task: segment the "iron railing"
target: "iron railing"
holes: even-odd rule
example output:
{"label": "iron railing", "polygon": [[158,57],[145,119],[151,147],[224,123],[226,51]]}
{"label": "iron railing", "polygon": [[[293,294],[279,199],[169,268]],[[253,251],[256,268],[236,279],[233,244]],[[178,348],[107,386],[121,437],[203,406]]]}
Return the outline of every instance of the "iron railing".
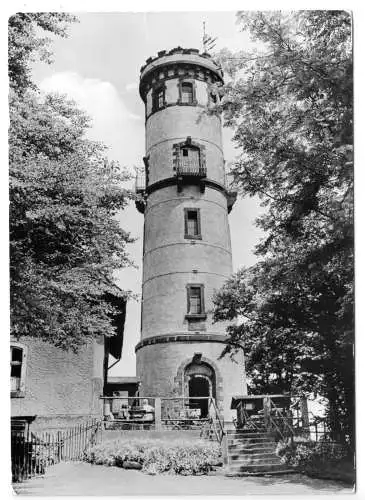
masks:
{"label": "iron railing", "polygon": [[298,436],[307,438],[317,442],[328,439],[334,439],[329,425],[328,418],[314,416],[310,411],[306,420],[301,414],[294,415],[289,408],[285,409],[277,406],[272,399],[268,397],[268,405],[265,410],[261,410],[253,414],[245,410],[243,403],[239,402],[236,409],[241,413],[241,418],[244,423],[242,430],[250,430],[256,432],[273,432],[280,439],[288,439],[292,440]]}
{"label": "iron railing", "polygon": [[222,418],[220,416],[214,398],[210,397],[134,397],[112,396],[104,396],[101,398],[104,402],[104,417],[105,427],[109,429],[117,427],[124,429],[158,429],[175,430],[194,429],[201,430],[201,434],[213,434],[218,441],[221,441],[224,431]]}
{"label": "iron railing", "polygon": [[81,460],[88,449],[99,441],[101,425],[101,420],[94,419],[65,430],[53,432],[31,432],[26,430],[26,425],[21,426],[22,421],[17,421],[17,425],[12,425],[11,434],[11,454],[12,476],[13,482],[20,482],[33,476],[40,474],[44,474],[47,467],[62,461],[77,460]]}
{"label": "iron railing", "polygon": [[146,187],[146,177],[144,172],[139,172],[136,174],[135,183],[135,192],[138,193],[142,193],[145,191]]}
{"label": "iron railing", "polygon": [[188,158],[180,158],[176,168],[176,175],[182,177],[186,176],[201,177],[201,178],[206,177],[207,173],[206,167],[202,166],[199,161],[193,161]]}
{"label": "iron railing", "polygon": [[138,397],[110,396],[104,396],[100,398],[103,400],[104,408],[104,428],[111,429],[116,426],[128,429],[139,429],[144,428],[149,429],[155,427],[156,398]]}

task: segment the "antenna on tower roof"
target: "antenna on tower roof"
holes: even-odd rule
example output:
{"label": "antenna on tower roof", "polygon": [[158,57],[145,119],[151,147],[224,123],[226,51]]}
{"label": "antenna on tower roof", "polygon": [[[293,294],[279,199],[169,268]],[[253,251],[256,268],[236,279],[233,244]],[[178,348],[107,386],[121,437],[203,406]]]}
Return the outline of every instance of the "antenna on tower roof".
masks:
{"label": "antenna on tower roof", "polygon": [[205,52],[207,53],[215,47],[215,42],[217,39],[217,37],[214,38],[206,34],[206,24],[204,20],[203,22],[203,39],[202,37],[203,52]]}

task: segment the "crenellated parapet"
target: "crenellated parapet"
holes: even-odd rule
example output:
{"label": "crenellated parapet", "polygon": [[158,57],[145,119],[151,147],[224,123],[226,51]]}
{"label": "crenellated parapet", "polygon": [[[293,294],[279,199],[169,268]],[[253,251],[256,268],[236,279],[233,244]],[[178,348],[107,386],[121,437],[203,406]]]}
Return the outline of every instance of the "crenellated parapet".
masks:
{"label": "crenellated parapet", "polygon": [[200,54],[197,49],[183,49],[179,47],[170,51],[161,51],[156,58],[149,58],[146,63],[141,69],[140,85],[139,89],[141,97],[146,105],[146,120],[154,113],[171,106],[192,106],[205,107],[215,103],[218,97],[216,92],[212,91],[211,85],[223,85],[223,73],[221,69],[207,53]]}

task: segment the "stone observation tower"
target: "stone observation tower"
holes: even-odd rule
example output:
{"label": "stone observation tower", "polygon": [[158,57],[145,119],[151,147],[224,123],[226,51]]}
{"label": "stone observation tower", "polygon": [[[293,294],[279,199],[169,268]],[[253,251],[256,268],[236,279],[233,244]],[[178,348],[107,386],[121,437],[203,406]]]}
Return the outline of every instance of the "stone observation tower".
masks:
{"label": "stone observation tower", "polygon": [[[141,342],[136,345],[137,375],[141,382],[140,391],[141,396],[157,396],[214,397],[225,418],[229,418],[232,395],[245,393],[243,353],[239,352],[233,360],[229,356],[219,359],[226,340],[225,323],[212,323],[212,295],[232,273],[232,260],[228,216],[236,196],[227,190],[222,145],[221,118],[217,113],[206,113],[208,109],[218,98],[211,84],[222,85],[223,73],[207,53],[200,54],[198,50],[178,48],[168,51],[161,51],[156,58],[149,58],[141,69],[140,94],[145,104],[146,138],[145,174],[142,179],[137,179],[137,191],[141,196],[136,206],[144,215],[143,276]],[[207,406],[201,401],[201,415],[206,416]]]}

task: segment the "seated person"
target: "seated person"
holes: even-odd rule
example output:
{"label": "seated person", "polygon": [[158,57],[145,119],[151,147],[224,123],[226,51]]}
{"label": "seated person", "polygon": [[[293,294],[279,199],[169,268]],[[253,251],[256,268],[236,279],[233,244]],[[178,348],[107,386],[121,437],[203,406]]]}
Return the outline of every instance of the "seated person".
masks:
{"label": "seated person", "polygon": [[128,403],[122,402],[121,407],[118,414],[118,417],[122,419],[129,419]]}
{"label": "seated person", "polygon": [[154,420],[154,407],[148,404],[148,399],[143,399],[142,402],[142,408],[144,412],[143,420],[147,422],[150,422]]}

